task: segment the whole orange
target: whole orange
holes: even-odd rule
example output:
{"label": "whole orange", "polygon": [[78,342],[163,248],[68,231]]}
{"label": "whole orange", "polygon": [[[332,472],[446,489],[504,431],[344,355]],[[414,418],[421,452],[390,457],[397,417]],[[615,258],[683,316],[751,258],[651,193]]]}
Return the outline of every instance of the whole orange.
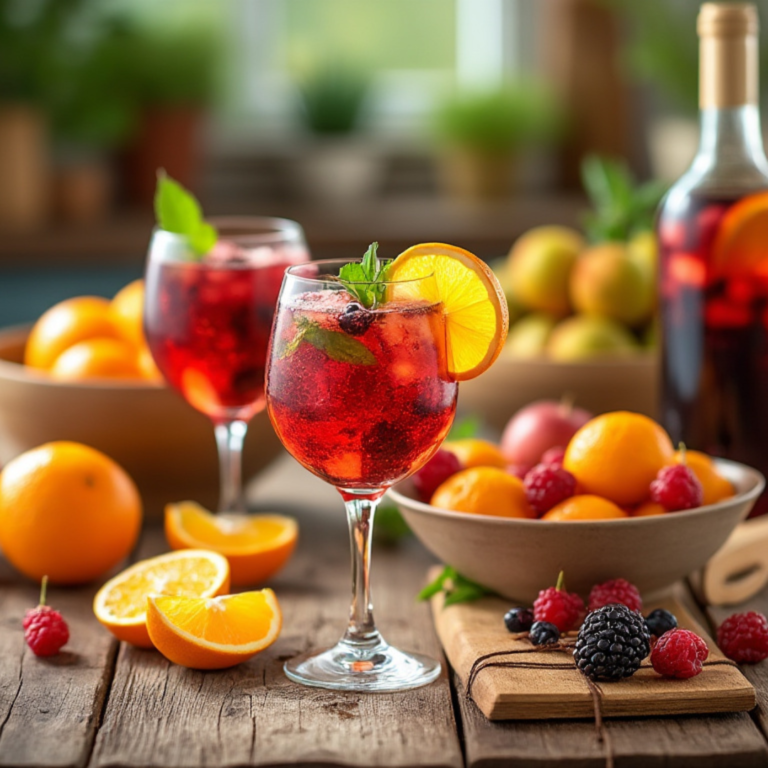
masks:
{"label": "whole orange", "polygon": [[[685,450],[685,462],[701,483],[703,491],[702,505],[714,504],[735,494],[735,490],[731,482],[718,473],[712,460],[708,455],[697,451]],[[670,463],[680,464],[682,460],[681,452],[677,451]]]}
{"label": "whole orange", "polygon": [[142,506],[138,491],[132,480],[121,467],[103,453],[82,444],[62,441],[45,444],[21,454],[6,465],[0,474],[0,547],[11,564],[30,578],[38,580],[47,574],[52,584],[85,584],[106,573],[130,553],[137,539],[142,519]]}
{"label": "whole orange", "polygon": [[124,379],[137,379],[144,378],[138,351],[133,345],[120,339],[108,338],[94,338],[79,342],[65,350],[54,362],[50,369],[51,376],[59,380],[70,381],[78,381],[95,378]]}
{"label": "whole orange", "polygon": [[561,502],[548,511],[541,519],[547,521],[579,521],[617,519],[626,518],[627,514],[615,504],[604,498],[593,495],[585,494],[571,497]]}
{"label": "whole orange", "polygon": [[651,419],[643,415],[625,411],[618,411],[604,414],[593,419],[578,430],[567,447],[563,466],[576,477],[579,487],[583,493],[602,496],[619,505],[636,505],[648,499],[650,484],[655,478],[659,470],[672,460],[674,450],[669,437],[663,428]]}
{"label": "whole orange", "polygon": [[475,514],[517,518],[536,518],[535,514],[528,504],[522,481],[500,469],[488,466],[465,469],[450,477],[439,486],[433,495],[430,503],[434,506],[444,509]]}
{"label": "whole orange", "polygon": [[498,446],[488,441],[475,438],[464,438],[443,443],[443,448],[453,453],[465,468],[488,466],[504,469],[508,463]]}
{"label": "whole orange", "polygon": [[111,310],[114,321],[120,329],[125,339],[137,346],[142,346],[145,342],[143,327],[144,283],[143,279],[137,279],[124,287],[116,294],[111,303]]}
{"label": "whole orange", "polygon": [[57,358],[68,348],[81,341],[97,337],[120,338],[120,331],[112,316],[109,301],[100,297],[84,296],[66,300],[47,310],[38,320],[33,327],[28,338],[25,350],[24,363],[29,366],[48,370]]}

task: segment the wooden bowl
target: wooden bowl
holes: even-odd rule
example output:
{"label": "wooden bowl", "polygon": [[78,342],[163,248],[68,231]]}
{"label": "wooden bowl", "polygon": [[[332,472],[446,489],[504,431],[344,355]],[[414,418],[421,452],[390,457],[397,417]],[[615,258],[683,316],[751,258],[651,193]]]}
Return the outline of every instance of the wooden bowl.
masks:
{"label": "wooden bowl", "polygon": [[465,576],[512,599],[530,604],[541,589],[554,584],[560,570],[564,570],[568,589],[586,596],[594,584],[620,577],[628,579],[643,592],[657,591],[702,568],[749,512],[765,485],[764,477],[756,470],[736,462],[716,460],[717,470],[734,484],[738,495],[717,504],[659,516],[598,521],[564,522],[503,518],[442,510],[417,501],[410,479],[389,492],[414,533],[431,552]]}
{"label": "wooden bowl", "polygon": [[463,412],[481,416],[485,423],[499,431],[503,430],[511,416],[518,410],[532,401],[546,399],[559,400],[565,396],[571,397],[576,405],[595,414],[618,410],[634,411],[656,418],[658,406],[658,389],[659,371],[658,356],[652,353],[645,353],[625,358],[605,358],[575,363],[556,362],[544,358],[528,360],[513,359],[503,354],[483,376],[461,383],[459,390],[459,405]]}
{"label": "wooden bowl", "polygon": [[[0,466],[28,449],[52,440],[72,440],[92,446],[114,459],[133,477],[141,492],[147,516],[159,516],[166,502],[192,498],[212,509],[218,503],[218,467],[213,427],[209,419],[188,405],[181,395],[164,385],[132,381],[60,383],[21,364],[29,327],[0,330]],[[244,450],[243,477],[249,478],[278,454],[281,445],[263,411],[250,422]]]}

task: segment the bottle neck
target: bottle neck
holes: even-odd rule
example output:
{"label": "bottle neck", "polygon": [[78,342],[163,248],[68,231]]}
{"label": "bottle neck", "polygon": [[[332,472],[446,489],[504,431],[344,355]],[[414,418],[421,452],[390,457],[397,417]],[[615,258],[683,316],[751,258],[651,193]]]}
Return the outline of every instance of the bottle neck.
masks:
{"label": "bottle neck", "polygon": [[735,170],[746,168],[756,168],[764,173],[768,173],[768,163],[764,152],[758,107],[753,104],[745,104],[737,107],[727,108],[705,108],[700,111],[700,142],[694,165],[697,170],[704,171],[716,165],[720,168],[731,168]]}

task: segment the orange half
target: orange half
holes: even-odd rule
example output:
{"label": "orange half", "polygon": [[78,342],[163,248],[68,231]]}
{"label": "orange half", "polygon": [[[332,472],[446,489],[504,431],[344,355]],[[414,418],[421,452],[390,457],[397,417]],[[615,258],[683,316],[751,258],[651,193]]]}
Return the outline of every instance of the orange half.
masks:
{"label": "orange half", "polygon": [[737,272],[741,273],[757,271],[768,277],[768,192],[761,192],[744,198],[730,208],[722,218],[712,246],[713,264],[717,272]]}
{"label": "orange half", "polygon": [[389,278],[394,281],[416,280],[434,274],[437,295],[422,295],[426,284],[414,283],[411,290],[413,297],[442,302],[446,323],[448,370],[456,381],[473,379],[489,368],[498,357],[505,343],[509,323],[507,302],[501,284],[488,265],[472,253],[456,246],[438,243],[426,243],[410,247],[396,258],[390,269]]}
{"label": "orange half", "polygon": [[209,598],[193,598],[166,596],[150,597],[148,601],[147,623],[150,637],[156,648],[172,662],[195,669],[221,669],[241,663],[272,644],[278,638],[282,624],[282,616],[277,599],[271,589]]}
{"label": "orange half", "polygon": [[294,551],[298,537],[298,524],[294,518],[275,514],[243,515],[214,515],[194,502],[186,501],[167,505],[165,511],[165,532],[169,545],[176,550],[188,548],[203,548],[212,550],[226,557],[230,565],[232,585],[239,586],[260,584],[279,571],[286,563]]}
{"label": "orange half", "polygon": [[93,609],[97,619],[119,639],[141,647],[153,647],[147,629],[147,600],[149,596],[169,595],[208,598],[227,592],[229,588],[229,566],[225,557],[214,552],[201,550],[185,550],[180,552],[173,552],[138,562],[111,579],[99,590],[94,599]]}

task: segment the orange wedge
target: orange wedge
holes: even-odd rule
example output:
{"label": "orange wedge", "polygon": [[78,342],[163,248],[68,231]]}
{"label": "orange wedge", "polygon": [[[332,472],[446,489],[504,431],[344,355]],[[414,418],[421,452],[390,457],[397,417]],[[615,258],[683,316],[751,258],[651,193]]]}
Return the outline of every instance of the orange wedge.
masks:
{"label": "orange wedge", "polygon": [[[446,321],[448,368],[453,378],[459,381],[475,378],[491,366],[503,349],[508,329],[508,306],[500,283],[488,265],[470,252],[455,246],[437,243],[414,245],[398,256],[391,266],[389,278],[394,281],[414,280],[434,274],[437,294],[418,297],[442,302]],[[424,284],[414,283],[413,293],[423,289]]]}
{"label": "orange wedge", "polygon": [[167,505],[165,511],[165,531],[168,542],[172,549],[201,548],[212,550],[226,557],[229,562],[232,584],[236,586],[252,585],[262,583],[281,569],[291,556],[298,539],[298,524],[293,518],[275,514],[245,515],[213,515],[195,502],[186,501]]}
{"label": "orange wedge", "polygon": [[230,667],[247,660],[273,643],[278,637],[282,624],[280,607],[272,590],[265,590],[208,598],[196,598],[165,596],[149,598],[147,622],[150,637],[156,648],[172,662],[195,669],[209,670]]}
{"label": "orange wedge", "polygon": [[748,272],[757,271],[764,275],[768,272],[768,192],[761,192],[744,198],[730,208],[723,217],[718,228],[712,247],[713,261],[716,270],[720,272]]}
{"label": "orange wedge", "polygon": [[173,552],[138,562],[111,579],[99,590],[94,599],[93,609],[97,619],[119,639],[141,647],[153,647],[146,625],[147,613],[147,598],[152,595],[167,595],[208,598],[228,592],[229,586],[229,566],[226,558],[216,553],[202,550],[185,550],[180,552]]}

